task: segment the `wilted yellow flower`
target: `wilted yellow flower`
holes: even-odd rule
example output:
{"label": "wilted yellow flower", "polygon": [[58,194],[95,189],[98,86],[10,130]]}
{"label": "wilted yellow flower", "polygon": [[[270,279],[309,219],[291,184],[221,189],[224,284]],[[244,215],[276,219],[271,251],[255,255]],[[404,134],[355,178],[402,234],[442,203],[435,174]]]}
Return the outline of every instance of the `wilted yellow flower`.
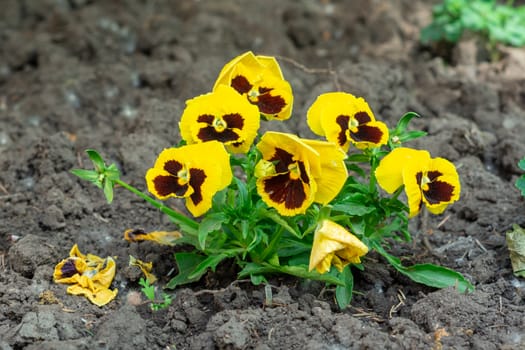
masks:
{"label": "wilted yellow flower", "polygon": [[116,272],[116,265],[114,260],[110,257],[103,259],[95,255],[89,254],[86,256],[79,251],[76,243],[70,251],[70,256],[56,265],[53,276],[56,283],[60,283],[73,284],[67,288],[67,293],[75,295],[84,295],[93,303],[98,306],[103,306],[115,298],[118,292],[118,289],[110,290],[109,288]]}
{"label": "wilted yellow flower", "polygon": [[323,274],[329,271],[332,265],[336,267],[339,271],[343,270],[345,266],[351,263],[357,264],[361,262],[360,258],[368,253],[368,247],[355,236],[349,232],[343,227],[336,223],[330,220],[323,220],[318,226],[315,232],[309,264],[309,272],[315,268],[319,273]]}
{"label": "wilted yellow flower", "polygon": [[157,281],[157,277],[152,273],[151,273],[153,266],[152,262],[145,262],[134,257],[135,256],[129,255],[129,266],[137,266],[143,273],[148,283],[151,284],[155,283]]}
{"label": "wilted yellow flower", "polygon": [[257,146],[262,155],[262,160],[256,165],[255,174],[257,178],[257,189],[260,196],[267,205],[276,209],[281,215],[290,216],[304,213],[314,201],[323,204],[327,204],[337,195],[344,184],[347,176],[347,172],[344,162],[346,155],[333,143],[301,139],[295,135],[276,132],[266,132]]}
{"label": "wilted yellow flower", "polygon": [[432,214],[441,214],[448,205],[458,200],[460,195],[460,185],[459,176],[454,165],[449,161],[443,158],[432,158],[427,151],[401,147],[393,150],[381,160],[375,172],[378,183],[386,192],[393,193],[404,184],[409,206],[409,218],[418,214],[424,203]]}
{"label": "wilted yellow flower", "polygon": [[378,147],[387,143],[389,135],[387,125],[376,120],[367,102],[361,97],[357,98],[351,94],[342,92],[331,92],[320,95],[307,111],[307,122],[312,131],[318,135],[326,137],[326,139],[339,145],[345,151],[347,151],[351,142],[359,149]]}
{"label": "wilted yellow flower", "polygon": [[153,231],[148,233],[141,229],[129,229],[124,232],[124,239],[130,242],[136,242],[143,241],[147,240],[156,242],[163,245],[167,245],[171,246],[175,245],[177,240],[183,236],[179,231]]}
{"label": "wilted yellow flower", "polygon": [[170,197],[186,198],[186,205],[189,211],[195,216],[199,216],[205,213],[211,208],[213,196],[231,183],[233,177],[229,161],[229,155],[222,143],[215,141],[210,141],[174,148],[163,149],[156,161],[154,167],[149,169],[146,174],[146,180],[149,191],[157,198],[164,200]]}
{"label": "wilted yellow flower", "polygon": [[250,51],[235,58],[223,67],[214,86],[214,91],[222,85],[232,86],[239,94],[244,96],[251,103],[257,106],[261,114],[267,119],[287,120],[291,115],[292,111],[293,98],[291,86],[284,78],[277,62],[274,57],[264,56],[256,56]]}
{"label": "wilted yellow flower", "polygon": [[224,144],[230,152],[239,153],[247,153],[255,138],[260,125],[260,115],[257,107],[249,103],[232,88],[225,85],[221,85],[211,93],[198,96],[186,102],[186,107],[181,118],[179,125],[182,138],[189,144],[205,142],[215,140]]}

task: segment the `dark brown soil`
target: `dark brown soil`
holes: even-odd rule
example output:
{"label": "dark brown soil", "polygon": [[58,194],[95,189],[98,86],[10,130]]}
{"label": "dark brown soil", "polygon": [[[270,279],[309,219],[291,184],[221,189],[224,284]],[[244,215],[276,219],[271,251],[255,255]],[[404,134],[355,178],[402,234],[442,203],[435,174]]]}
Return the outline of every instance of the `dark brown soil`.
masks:
{"label": "dark brown soil", "polygon": [[[11,349],[489,349],[525,349],[525,281],[513,276],[504,236],[513,223],[525,225],[525,204],[513,182],[521,172],[515,164],[525,155],[525,49],[504,49],[501,62],[485,62],[482,47],[472,38],[445,52],[446,60],[418,44],[418,31],[429,22],[431,5],[425,1],[294,1],[188,0],[180,1],[0,0],[0,32],[0,350]],[[292,121],[270,127],[310,136],[305,120],[306,109],[320,93],[341,89],[366,98],[378,118],[392,125],[408,110],[423,115],[412,126],[429,132],[429,136],[412,143],[411,147],[428,149],[432,155],[448,158],[456,164],[462,181],[462,199],[440,216],[431,216],[425,224],[419,217],[410,224],[416,243],[398,246],[396,253],[410,262],[433,262],[461,271],[476,287],[475,291],[464,296],[452,289],[438,290],[420,286],[399,275],[374,253],[367,257],[364,272],[355,272],[356,290],[352,306],[342,312],[336,309],[333,292],[316,283],[276,277],[272,279],[273,305],[265,305],[264,287],[235,280],[235,271],[226,264],[196,284],[169,292],[174,300],[170,308],[153,313],[147,305],[131,302],[139,289],[136,272],[126,266],[129,254],[154,263],[161,285],[171,277],[174,249],[148,243],[130,244],[122,239],[125,228],[140,227],[148,230],[173,228],[166,217],[123,189],[117,189],[114,204],[107,205],[99,189],[70,175],[69,170],[89,164],[83,151],[93,147],[119,166],[125,180],[144,190],[144,175],[161,149],[179,142],[178,122],[186,99],[209,91],[222,65],[244,51],[277,56],[295,94],[294,115]],[[66,295],[65,286],[52,283],[53,268],[76,242],[83,252],[116,257],[118,269],[113,287],[120,289],[116,300],[101,309],[81,297]],[[51,291],[57,300],[41,297],[43,291]]]}

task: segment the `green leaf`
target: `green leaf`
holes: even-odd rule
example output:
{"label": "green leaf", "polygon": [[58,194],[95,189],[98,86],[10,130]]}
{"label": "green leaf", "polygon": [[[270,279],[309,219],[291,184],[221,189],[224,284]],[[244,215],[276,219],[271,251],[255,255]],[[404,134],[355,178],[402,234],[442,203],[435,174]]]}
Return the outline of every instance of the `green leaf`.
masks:
{"label": "green leaf", "polygon": [[187,284],[199,280],[201,276],[193,276],[192,278],[188,277],[194,272],[196,266],[203,262],[206,258],[206,256],[194,253],[183,252],[181,253],[175,253],[174,255],[179,272],[178,275],[173,278],[167,283],[166,288],[172,289],[180,285]]}
{"label": "green leaf", "polygon": [[334,204],[332,209],[335,211],[339,211],[350,216],[363,216],[372,212],[377,209],[375,207],[367,206],[363,204],[349,202],[349,203]]}
{"label": "green leaf", "polygon": [[104,186],[103,191],[108,204],[111,204],[113,199],[113,189],[114,183],[110,180],[106,178],[104,182]]}
{"label": "green leaf", "polygon": [[335,292],[336,298],[337,303],[340,309],[345,309],[350,303],[352,298],[353,292],[353,288],[354,284],[353,275],[351,271],[350,265],[345,267],[345,268],[341,274],[340,272],[340,276],[345,285],[344,286],[338,285]]}
{"label": "green leaf", "polygon": [[267,283],[267,282],[266,278],[262,275],[250,275],[250,279],[253,285],[259,285],[262,283]]}
{"label": "green leaf", "polygon": [[99,175],[96,171],[92,170],[80,169],[73,169],[69,171],[74,175],[82,179],[82,180],[86,180],[91,182],[95,184],[100,187],[102,186],[99,183]]}
{"label": "green leaf", "polygon": [[414,112],[407,112],[406,114],[401,117],[394,130],[397,133],[403,133],[407,128],[409,124],[413,118],[420,118],[422,117],[418,114]]}
{"label": "green leaf", "polygon": [[424,131],[415,130],[413,131],[409,131],[404,133],[403,135],[399,136],[399,140],[401,143],[409,141],[422,137],[426,136],[428,133]]}
{"label": "green leaf", "polygon": [[525,196],[525,175],[523,175],[517,179],[515,185],[521,192],[522,196]]}
{"label": "green leaf", "polygon": [[525,158],[521,159],[518,163],[518,167],[523,170],[525,171]]}
{"label": "green leaf", "polygon": [[302,238],[302,237],[301,233],[290,226],[286,220],[277,213],[274,211],[269,210],[265,210],[263,216],[269,219],[270,219],[281,226],[289,232],[296,236],[298,238]]}
{"label": "green leaf", "polygon": [[210,269],[214,272],[218,264],[223,260],[229,257],[229,254],[222,253],[215,255],[210,255],[199,264],[195,268],[193,272],[189,274],[188,278],[190,279],[199,278],[209,269]]}
{"label": "green leaf", "polygon": [[456,287],[461,293],[474,291],[474,286],[459,273],[453,270],[444,267],[431,264],[418,264],[407,267],[403,267],[398,265],[393,265],[397,270],[410,278],[414,281],[428,286],[437,288]]}
{"label": "green leaf", "polygon": [[307,265],[291,266],[287,265],[281,266],[276,266],[263,263],[264,264],[248,263],[239,273],[239,278],[243,278],[250,275],[273,274],[277,274],[282,273],[305,279],[308,279],[322,281],[336,285],[346,285],[339,278],[329,274],[319,274],[316,270],[309,272]]}
{"label": "green leaf", "polygon": [[93,163],[95,167],[95,170],[100,173],[101,172],[105,169],[105,164],[103,159],[97,151],[92,149],[87,149],[86,152],[88,156]]}
{"label": "green leaf", "polygon": [[474,291],[474,286],[459,273],[453,270],[443,267],[431,264],[420,264],[404,267],[401,263],[399,259],[389,254],[378,244],[374,242],[373,246],[394,268],[414,281],[428,286],[437,288],[456,287],[461,292]]}
{"label": "green leaf", "polygon": [[213,213],[206,215],[199,225],[198,234],[199,249],[204,250],[206,241],[208,234],[214,231],[221,229],[222,223],[227,220],[227,216],[223,213]]}

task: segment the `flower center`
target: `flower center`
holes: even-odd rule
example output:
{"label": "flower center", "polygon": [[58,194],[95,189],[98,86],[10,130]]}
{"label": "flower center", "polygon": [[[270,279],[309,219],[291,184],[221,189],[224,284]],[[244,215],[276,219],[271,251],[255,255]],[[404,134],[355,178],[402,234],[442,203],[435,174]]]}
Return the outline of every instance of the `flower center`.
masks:
{"label": "flower center", "polygon": [[348,129],[352,132],[354,133],[357,132],[357,127],[359,126],[359,122],[358,120],[354,118],[350,118],[348,124]]}
{"label": "flower center", "polygon": [[215,118],[213,122],[213,126],[217,132],[221,132],[225,130],[227,127],[227,125],[225,121],[220,118]]}
{"label": "flower center", "polygon": [[293,180],[300,178],[301,174],[300,169],[297,163],[291,163],[288,167],[288,169],[290,173],[290,178]]}
{"label": "flower center", "polygon": [[427,175],[426,174],[422,176],[420,186],[423,191],[428,191],[429,189],[429,185],[428,185],[431,181]]}
{"label": "flower center", "polygon": [[177,176],[179,184],[182,185],[183,185],[189,182],[189,173],[186,168],[184,168],[177,172]]}

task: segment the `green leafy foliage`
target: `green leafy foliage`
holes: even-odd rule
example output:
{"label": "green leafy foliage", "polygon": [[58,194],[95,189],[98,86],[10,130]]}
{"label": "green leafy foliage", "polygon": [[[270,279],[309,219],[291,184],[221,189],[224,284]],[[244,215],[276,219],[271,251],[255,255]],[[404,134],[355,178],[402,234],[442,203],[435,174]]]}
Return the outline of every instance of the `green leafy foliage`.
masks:
{"label": "green leafy foliage", "polygon": [[170,306],[172,301],[171,297],[167,293],[162,293],[161,298],[162,296],[162,302],[158,302],[156,299],[156,288],[148,282],[148,280],[144,278],[139,279],[139,283],[142,287],[141,290],[146,297],[150,302],[150,307],[152,311],[157,311],[165,308]]}
{"label": "green leafy foliage", "polygon": [[497,43],[518,47],[525,45],[525,6],[512,6],[513,1],[507,1],[505,5],[495,0],[443,0],[442,3],[435,5],[433,9],[433,20],[431,24],[421,30],[421,39],[423,43],[428,43],[440,41],[446,41],[452,43],[457,43],[465,32],[469,32],[477,34],[484,38],[493,50]]}
{"label": "green leafy foliage", "polygon": [[[232,173],[236,174],[228,187],[214,194],[211,207],[199,221],[192,219],[133,187],[120,179],[120,173],[114,164],[108,166],[98,152],[87,149],[87,154],[93,164],[94,170],[74,169],[72,173],[102,189],[108,202],[112,202],[114,189],[117,185],[132,192],[163,212],[179,227],[183,237],[177,239],[176,244],[185,244],[185,250],[174,253],[178,273],[164,286],[171,289],[197,281],[226,261],[233,262],[239,267],[238,278],[249,278],[256,285],[267,282],[267,277],[274,274],[287,274],[299,278],[321,281],[335,289],[335,297],[338,305],[342,310],[351,303],[354,286],[353,268],[364,270],[364,264],[360,264],[360,257],[370,250],[375,250],[387,260],[396,270],[415,281],[436,288],[455,286],[461,291],[469,291],[474,288],[461,274],[446,268],[429,264],[420,264],[406,267],[401,264],[400,260],[388,253],[388,244],[399,241],[407,242],[412,239],[408,227],[408,207],[397,197],[404,191],[402,186],[389,196],[379,190],[375,174],[381,160],[393,150],[407,142],[426,135],[423,131],[409,130],[409,123],[420,115],[410,112],[401,117],[395,128],[389,131],[389,138],[386,147],[355,148],[345,160],[345,166],[351,175],[346,177],[346,172],[336,172],[337,176],[345,176],[343,187],[338,181],[337,189],[339,194],[327,204],[314,203],[304,208],[301,214],[289,216],[280,214],[279,210],[269,207],[258,192],[256,173],[256,166],[263,156],[254,144],[245,155],[229,155]],[[162,294],[163,302],[155,301],[155,288],[146,281],[141,279],[142,290],[151,303],[152,309],[157,310],[168,306],[171,301],[166,294]],[[332,229],[322,233],[333,238],[324,240],[325,246],[319,249],[321,259],[312,259],[315,244],[321,241],[322,234],[316,235],[328,221]],[[333,163],[343,170],[342,160]],[[336,254],[346,252],[346,258]],[[270,167],[276,165],[268,161]]]}

